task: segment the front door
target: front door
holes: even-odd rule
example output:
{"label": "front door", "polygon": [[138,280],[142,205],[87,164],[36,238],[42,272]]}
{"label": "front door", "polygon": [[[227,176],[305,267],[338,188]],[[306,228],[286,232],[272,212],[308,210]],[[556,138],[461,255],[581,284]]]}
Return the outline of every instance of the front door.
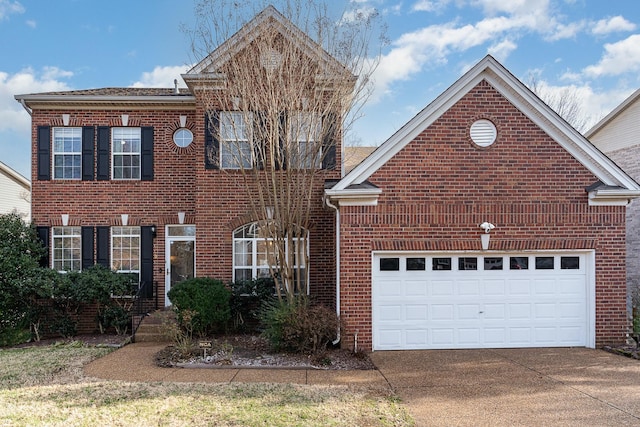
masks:
{"label": "front door", "polygon": [[195,277],[195,225],[168,225],[166,232],[166,267],[165,290],[165,306],[170,306],[171,303],[168,297],[168,293],[172,286],[179,282]]}

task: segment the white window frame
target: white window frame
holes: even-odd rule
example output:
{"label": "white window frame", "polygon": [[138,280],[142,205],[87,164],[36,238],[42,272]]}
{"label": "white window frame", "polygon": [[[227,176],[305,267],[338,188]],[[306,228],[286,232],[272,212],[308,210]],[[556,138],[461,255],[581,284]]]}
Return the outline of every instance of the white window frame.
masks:
{"label": "white window frame", "polygon": [[[119,273],[136,274],[138,279],[136,282],[139,284],[140,280],[141,251],[141,228],[138,226],[111,226],[111,269]],[[123,259],[129,262],[128,268],[123,268]],[[136,238],[138,243],[136,248],[132,243]],[[137,250],[137,258],[132,257]],[[128,245],[121,244],[126,241]],[[117,243],[119,238],[119,244],[115,243]]]}
{"label": "white window frame", "polygon": [[252,134],[253,118],[252,113],[236,111],[221,111],[219,116],[220,132],[220,148],[219,152],[221,169],[251,169],[253,164]]}
{"label": "white window frame", "polygon": [[[250,279],[269,278],[270,276],[268,259],[266,259],[266,252],[259,252],[260,244],[269,244],[274,239],[259,236],[259,232],[260,223],[256,222],[242,225],[233,231],[233,281],[244,280],[248,279],[245,277],[238,277],[238,271],[250,271]],[[309,293],[309,270],[305,262],[306,256],[301,256],[298,252],[294,269],[304,269],[304,277],[306,292]],[[300,241],[306,241],[306,253],[309,254],[309,237],[305,239],[299,238],[294,238],[294,245],[300,250]],[[278,266],[275,262],[271,262],[273,268]],[[291,249],[287,246],[286,250],[288,254]],[[241,247],[244,249],[240,254],[238,250]],[[308,230],[304,231],[309,236]],[[239,244],[244,242],[244,246]]]}
{"label": "white window frame", "polygon": [[[318,114],[310,112],[298,112],[290,115],[288,119],[289,125],[289,134],[292,141],[290,148],[291,152],[289,162],[292,167],[299,169],[320,169],[322,166],[322,147],[316,148],[316,144],[322,144],[322,119]],[[314,153],[316,158],[311,158]]]}
{"label": "white window frame", "polygon": [[[140,127],[114,127],[111,131],[111,146],[112,174],[111,178],[114,180],[141,180],[141,164],[142,158],[141,154],[142,136],[142,132]],[[124,159],[128,157],[133,161],[137,156],[137,166],[127,165],[129,166],[116,166],[116,157]],[[123,177],[116,177],[116,169],[121,169]],[[132,175],[128,177],[124,177],[124,170],[129,170]],[[132,145],[125,150],[117,150],[117,147],[127,147],[127,144]]]}
{"label": "white window frame", "polygon": [[[53,179],[58,180],[80,180],[82,177],[82,127],[53,127],[52,159]],[[77,149],[73,148],[67,152],[66,147],[67,142],[72,144],[70,145],[78,144]],[[74,164],[77,160],[77,165],[73,164],[69,166],[63,163],[70,157]],[[68,177],[64,174],[67,170],[71,170],[74,176],[77,171],[77,176]],[[63,166],[57,166],[57,159],[62,158]],[[57,174],[59,167],[62,172],[62,177]]]}
{"label": "white window frame", "polygon": [[82,267],[82,244],[81,227],[77,226],[54,226],[51,231],[52,257],[51,267],[59,272],[76,271],[80,271]]}

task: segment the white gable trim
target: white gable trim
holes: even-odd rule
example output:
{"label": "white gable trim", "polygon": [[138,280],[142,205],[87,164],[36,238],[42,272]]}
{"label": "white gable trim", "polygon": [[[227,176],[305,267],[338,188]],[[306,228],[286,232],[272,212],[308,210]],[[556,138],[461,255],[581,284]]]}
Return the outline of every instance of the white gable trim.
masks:
{"label": "white gable trim", "polygon": [[31,182],[26,178],[22,175],[4,163],[0,162],[0,172],[17,183],[25,189],[25,190],[30,191],[31,189]]}
{"label": "white gable trim", "polygon": [[605,155],[595,148],[591,143],[559,116],[491,56],[487,56],[470,70],[380,146],[375,152],[348,174],[331,189],[335,192],[347,191],[348,186],[362,183],[367,179],[424,130],[434,122],[481,81],[485,80],[497,90],[518,109],[555,140],[566,150],[606,185],[639,192],[640,186]]}
{"label": "white gable trim", "polygon": [[285,17],[273,6],[269,5],[255,17],[241,28],[233,35],[186,73],[182,75],[183,79],[189,79],[199,74],[206,74],[219,72],[223,65],[231,58],[237,54],[260,35],[260,26],[275,25],[278,31],[285,37],[296,43],[305,54],[318,59],[320,64],[327,68],[326,76],[341,76],[340,79],[353,77],[349,70],[329,54],[306,34]]}

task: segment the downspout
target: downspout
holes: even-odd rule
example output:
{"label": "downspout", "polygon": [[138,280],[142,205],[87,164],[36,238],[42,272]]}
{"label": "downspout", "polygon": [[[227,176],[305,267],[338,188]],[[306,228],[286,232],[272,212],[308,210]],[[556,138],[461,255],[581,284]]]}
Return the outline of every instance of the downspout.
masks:
{"label": "downspout", "polygon": [[[340,213],[338,207],[330,202],[329,198],[325,197],[325,204],[336,211],[336,278],[336,313],[339,319],[340,317]],[[341,339],[340,327],[338,326],[336,339],[332,343],[333,345],[337,345]]]}
{"label": "downspout", "polygon": [[32,110],[27,107],[24,99],[20,99],[20,103],[26,111],[27,111],[30,116],[32,116]]}

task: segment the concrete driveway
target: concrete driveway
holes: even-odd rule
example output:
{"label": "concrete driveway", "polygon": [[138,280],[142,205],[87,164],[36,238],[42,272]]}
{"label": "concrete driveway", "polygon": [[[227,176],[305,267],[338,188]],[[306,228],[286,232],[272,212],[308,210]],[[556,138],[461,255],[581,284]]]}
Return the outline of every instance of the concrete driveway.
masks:
{"label": "concrete driveway", "polygon": [[535,349],[459,350],[425,351],[385,351],[372,353],[372,359],[391,386],[403,400],[416,420],[418,426],[481,426],[520,425],[529,426],[552,425],[609,426],[640,425],[640,362],[598,350],[580,348]]}

